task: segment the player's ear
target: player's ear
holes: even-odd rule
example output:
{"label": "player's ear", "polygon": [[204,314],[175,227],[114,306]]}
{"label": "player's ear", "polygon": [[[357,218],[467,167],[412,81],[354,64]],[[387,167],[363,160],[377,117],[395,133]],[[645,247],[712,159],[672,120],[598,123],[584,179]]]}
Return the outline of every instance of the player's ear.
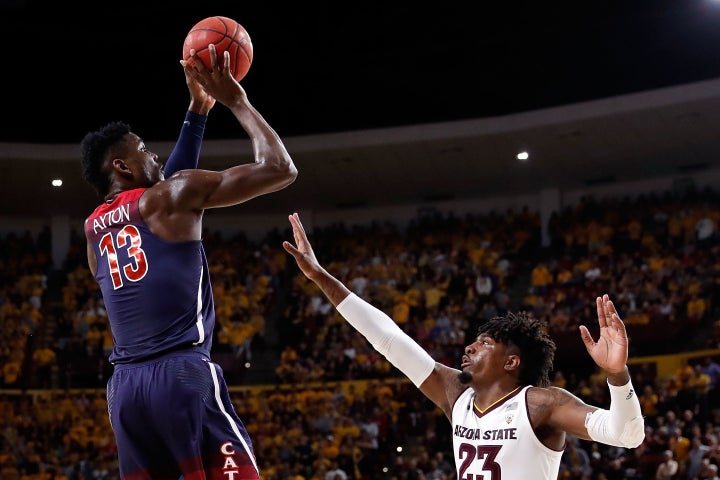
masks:
{"label": "player's ear", "polygon": [[520,364],[520,357],[517,355],[508,355],[505,362],[504,368],[507,370],[516,370],[519,368]]}
{"label": "player's ear", "polygon": [[111,163],[113,170],[114,170],[122,174],[131,174],[132,172],[130,168],[123,158],[114,158]]}

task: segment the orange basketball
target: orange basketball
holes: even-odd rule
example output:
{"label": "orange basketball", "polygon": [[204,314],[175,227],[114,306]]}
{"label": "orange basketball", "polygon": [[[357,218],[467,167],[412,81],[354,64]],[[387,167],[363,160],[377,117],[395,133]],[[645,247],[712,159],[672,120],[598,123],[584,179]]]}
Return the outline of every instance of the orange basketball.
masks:
{"label": "orange basketball", "polygon": [[235,79],[239,81],[248,73],[253,57],[253,48],[250,37],[244,27],[236,21],[230,18],[222,16],[215,16],[205,18],[194,25],[188,33],[184,41],[182,54],[184,60],[190,60],[190,49],[196,50],[198,56],[206,67],[210,69],[210,59],[208,47],[211,43],[215,45],[219,62],[223,61],[224,50],[230,52],[230,68]]}

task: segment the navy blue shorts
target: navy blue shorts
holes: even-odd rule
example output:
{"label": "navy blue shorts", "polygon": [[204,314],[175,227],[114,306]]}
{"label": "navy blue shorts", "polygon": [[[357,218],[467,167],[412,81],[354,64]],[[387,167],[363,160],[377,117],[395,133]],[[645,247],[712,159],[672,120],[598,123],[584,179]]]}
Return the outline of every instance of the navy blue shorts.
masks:
{"label": "navy blue shorts", "polygon": [[117,365],[107,387],[108,410],[118,449],[120,475],[122,480],[176,480],[183,477],[187,480],[240,480],[260,478],[250,438],[242,422],[233,408],[221,368],[199,352],[174,352],[145,362]]}

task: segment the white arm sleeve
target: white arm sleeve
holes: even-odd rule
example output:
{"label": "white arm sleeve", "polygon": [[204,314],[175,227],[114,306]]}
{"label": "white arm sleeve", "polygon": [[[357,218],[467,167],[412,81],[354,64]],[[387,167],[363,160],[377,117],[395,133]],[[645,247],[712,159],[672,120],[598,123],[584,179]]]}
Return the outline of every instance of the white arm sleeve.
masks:
{"label": "white arm sleeve", "polygon": [[346,321],[365,337],[370,342],[374,348],[411,380],[418,388],[427,377],[428,377],[435,367],[435,362],[426,351],[402,330],[388,315],[351,292],[336,308]]}
{"label": "white arm sleeve", "polygon": [[608,383],[611,401],[609,410],[601,409],[595,410],[586,416],[585,425],[591,439],[605,444],[629,448],[637,448],[645,438],[645,426],[639,401],[630,381],[622,386],[615,386]]}

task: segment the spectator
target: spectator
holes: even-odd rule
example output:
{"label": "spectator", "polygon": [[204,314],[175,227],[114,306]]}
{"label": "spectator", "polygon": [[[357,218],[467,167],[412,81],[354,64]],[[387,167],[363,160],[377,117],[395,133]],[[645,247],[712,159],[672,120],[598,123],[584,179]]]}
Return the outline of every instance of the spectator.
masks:
{"label": "spectator", "polygon": [[702,474],[700,478],[703,480],[720,480],[720,476],[718,476],[718,465],[710,462],[708,458],[703,464]]}
{"label": "spectator", "polygon": [[689,452],[689,458],[686,473],[686,478],[690,480],[698,478],[703,466],[703,461],[707,453],[711,450],[709,446],[702,443],[701,439],[697,437],[691,439],[692,446]]}
{"label": "spectator", "polygon": [[678,471],[678,462],[674,458],[674,453],[670,450],[665,450],[663,453],[663,460],[657,467],[655,475],[655,480],[674,480],[676,475]]}
{"label": "spectator", "polygon": [[720,364],[713,357],[709,356],[704,359],[702,366],[702,371],[710,377],[710,383],[709,402],[711,406],[717,404],[718,396],[718,380],[720,377]]}
{"label": "spectator", "polygon": [[347,472],[340,468],[337,461],[332,460],[331,467],[325,474],[324,480],[347,480],[348,478]]}
{"label": "spectator", "polygon": [[592,472],[590,456],[587,451],[581,446],[578,438],[568,434],[565,449],[562,456],[559,474],[559,479],[570,480],[590,480]]}

